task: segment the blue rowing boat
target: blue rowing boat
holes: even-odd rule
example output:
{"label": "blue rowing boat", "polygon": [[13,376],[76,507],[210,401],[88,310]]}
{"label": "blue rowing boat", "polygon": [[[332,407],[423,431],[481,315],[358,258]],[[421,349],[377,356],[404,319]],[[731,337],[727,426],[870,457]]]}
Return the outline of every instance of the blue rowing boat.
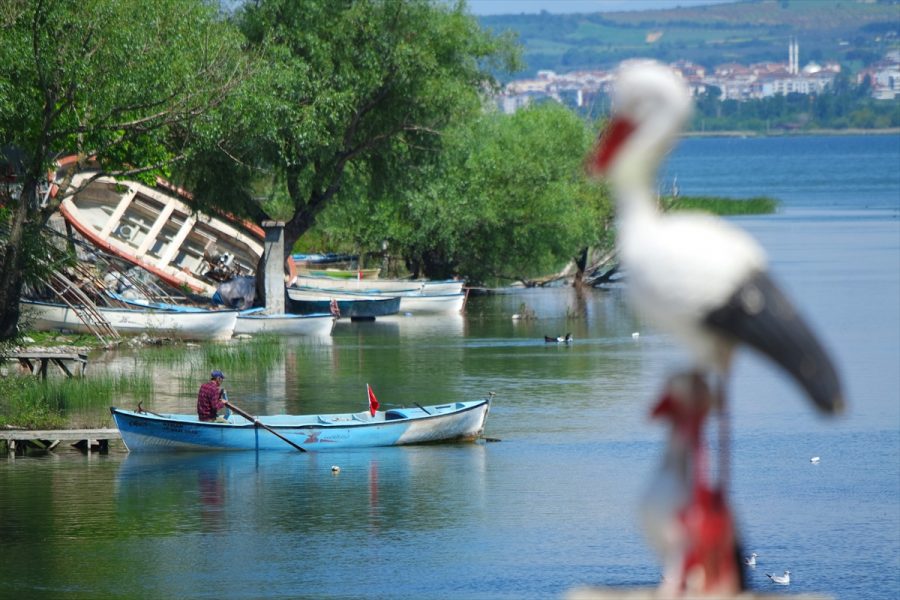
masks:
{"label": "blue rowing boat", "polygon": [[317,415],[275,415],[257,417],[262,427],[239,415],[232,415],[227,423],[201,422],[196,415],[140,412],[110,407],[112,416],[126,446],[131,452],[161,452],[191,450],[270,450],[293,451],[294,447],[279,436],[309,451],[475,440],[482,435],[490,406],[490,398],[480,400],[407,408],[394,408],[384,411]]}

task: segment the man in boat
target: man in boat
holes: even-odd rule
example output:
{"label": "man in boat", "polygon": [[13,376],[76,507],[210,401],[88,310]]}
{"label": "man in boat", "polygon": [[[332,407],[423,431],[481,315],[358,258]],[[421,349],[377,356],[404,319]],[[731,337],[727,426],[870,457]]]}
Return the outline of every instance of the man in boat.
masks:
{"label": "man in boat", "polygon": [[201,385],[198,393],[197,406],[198,417],[200,421],[229,422],[227,420],[230,415],[230,410],[226,410],[225,416],[218,415],[218,411],[225,407],[225,391],[221,384],[224,380],[224,373],[217,369],[211,372],[211,376],[209,381]]}

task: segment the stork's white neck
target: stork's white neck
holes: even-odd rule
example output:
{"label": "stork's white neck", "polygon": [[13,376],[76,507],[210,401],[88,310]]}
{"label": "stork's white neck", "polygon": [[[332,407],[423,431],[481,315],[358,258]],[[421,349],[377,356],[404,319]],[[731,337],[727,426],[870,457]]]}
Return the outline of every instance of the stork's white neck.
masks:
{"label": "stork's white neck", "polygon": [[623,224],[629,222],[651,220],[659,217],[658,205],[649,185],[645,183],[631,183],[629,184],[614,184],[617,207],[617,217]]}

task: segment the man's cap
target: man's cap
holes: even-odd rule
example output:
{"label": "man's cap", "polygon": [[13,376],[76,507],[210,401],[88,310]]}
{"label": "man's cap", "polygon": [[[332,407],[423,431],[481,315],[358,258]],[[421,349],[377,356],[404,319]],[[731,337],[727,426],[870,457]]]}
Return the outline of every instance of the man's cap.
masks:
{"label": "man's cap", "polygon": [[224,375],[222,371],[220,370],[213,370],[211,373],[211,378],[223,378],[224,380]]}

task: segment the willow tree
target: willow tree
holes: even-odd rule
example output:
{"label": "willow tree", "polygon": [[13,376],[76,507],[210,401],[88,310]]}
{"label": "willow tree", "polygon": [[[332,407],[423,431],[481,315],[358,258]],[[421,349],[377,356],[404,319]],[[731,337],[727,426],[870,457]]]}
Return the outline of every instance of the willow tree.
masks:
{"label": "willow tree", "polygon": [[[262,58],[257,76],[241,97],[221,111],[221,126],[184,172],[184,183],[201,201],[238,212],[242,205],[256,211],[256,218],[277,217],[285,221],[286,254],[344,187],[363,197],[416,184],[416,166],[435,160],[442,143],[442,132],[453,119],[480,113],[485,92],[495,85],[493,70],[517,66],[517,50],[510,40],[484,32],[462,3],[453,6],[443,0],[259,0],[244,4],[235,15],[251,49]],[[270,203],[258,203],[259,196],[280,201],[283,213],[274,215]],[[341,201],[353,203],[358,200],[345,192]]]}
{"label": "willow tree", "polygon": [[596,138],[594,127],[558,103],[549,102],[508,115],[488,110],[476,119],[458,123],[445,133],[443,151],[438,161],[423,168],[419,183],[389,197],[369,196],[357,206],[339,203],[323,213],[322,230],[329,239],[354,239],[360,247],[379,248],[386,240],[391,256],[402,256],[411,273],[437,279],[459,275],[471,282],[491,284],[515,280],[527,283],[538,277],[559,271],[588,248],[606,244],[612,206],[604,189],[585,178],[583,163]]}
{"label": "willow tree", "polygon": [[[100,166],[98,176],[147,177],[163,172],[183,155],[203,117],[225,98],[242,76],[241,36],[219,16],[215,6],[202,0],[15,0],[3,3],[0,27],[0,162],[5,168],[7,182],[0,194],[0,340],[15,338],[22,285],[36,260],[39,246],[28,243],[40,238],[41,229],[62,200],[62,195],[45,194],[47,175],[60,155],[77,155],[79,165],[90,159]],[[59,189],[66,190],[68,182],[59,180]]]}

